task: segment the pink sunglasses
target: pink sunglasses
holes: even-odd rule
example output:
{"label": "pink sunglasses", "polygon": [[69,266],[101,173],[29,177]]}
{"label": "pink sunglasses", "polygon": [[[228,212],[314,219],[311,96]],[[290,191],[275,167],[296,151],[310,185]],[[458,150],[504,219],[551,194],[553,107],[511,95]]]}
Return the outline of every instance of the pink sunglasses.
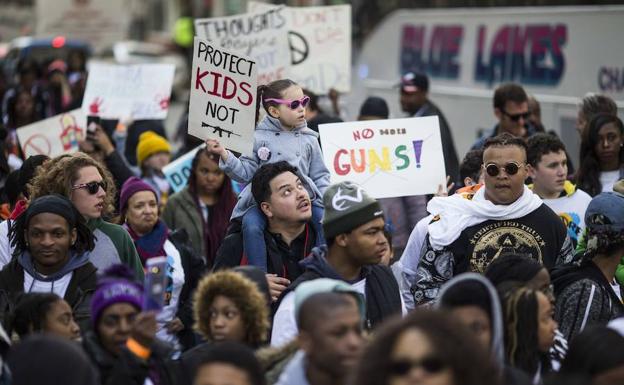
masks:
{"label": "pink sunglasses", "polygon": [[290,109],[294,110],[298,108],[299,108],[300,104],[304,108],[309,104],[310,98],[309,96],[304,96],[304,97],[298,100],[289,100],[285,99],[269,98],[263,99],[265,103],[266,102],[275,102],[281,104],[287,105]]}

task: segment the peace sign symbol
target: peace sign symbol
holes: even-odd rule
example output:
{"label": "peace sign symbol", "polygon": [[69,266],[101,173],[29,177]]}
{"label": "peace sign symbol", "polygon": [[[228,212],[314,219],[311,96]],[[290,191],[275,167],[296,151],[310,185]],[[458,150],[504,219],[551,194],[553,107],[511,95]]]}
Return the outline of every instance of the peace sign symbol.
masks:
{"label": "peace sign symbol", "polygon": [[299,33],[293,31],[289,31],[288,36],[289,44],[291,52],[291,64],[296,65],[301,63],[307,59],[309,52],[309,46],[305,37]]}

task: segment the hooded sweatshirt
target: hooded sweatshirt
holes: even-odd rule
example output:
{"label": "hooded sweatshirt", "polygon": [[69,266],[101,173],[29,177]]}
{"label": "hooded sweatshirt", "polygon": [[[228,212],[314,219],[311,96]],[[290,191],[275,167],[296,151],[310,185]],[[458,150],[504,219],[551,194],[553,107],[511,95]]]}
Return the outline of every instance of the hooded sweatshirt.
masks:
{"label": "hooded sweatshirt", "polygon": [[501,369],[503,373],[504,383],[509,385],[524,384],[528,385],[531,384],[531,380],[524,372],[506,365],[505,358],[503,316],[500,300],[495,288],[488,279],[481,275],[476,273],[465,273],[455,277],[446,283],[441,289],[437,300],[434,305],[435,308],[444,308],[450,289],[458,285],[464,284],[470,281],[474,281],[480,283],[484,288],[488,294],[487,300],[489,304],[490,313],[491,335],[491,346],[490,346],[492,357]]}
{"label": "hooded sweatshirt", "polygon": [[73,254],[68,263],[57,272],[48,276],[43,276],[36,271],[32,263],[32,258],[28,253],[23,253],[4,267],[0,273],[0,320],[13,311],[17,295],[24,292],[53,292],[66,300],[73,310],[74,316],[82,330],[90,326],[90,300],[95,289],[97,278],[97,270],[89,261],[87,254],[77,255]]}
{"label": "hooded sweatshirt", "polygon": [[58,272],[45,276],[37,272],[33,264],[32,257],[28,251],[24,251],[17,259],[19,264],[24,270],[24,293],[37,292],[53,292],[63,298],[73,274],[74,270],[89,263],[89,256],[85,253],[77,255],[72,251],[68,261]]}
{"label": "hooded sweatshirt", "polygon": [[594,325],[606,325],[610,321],[624,314],[624,306],[605,276],[592,260],[584,260],[580,266],[568,265],[554,269],[551,273],[552,280],[555,290],[556,301],[555,308],[555,319],[559,324],[559,328],[568,341],[587,327]]}
{"label": "hooded sweatshirt", "polygon": [[360,278],[355,281],[350,282],[341,277],[328,262],[326,258],[328,250],[326,245],[314,248],[309,256],[300,262],[301,267],[305,268],[305,272],[294,281],[282,294],[277,304],[277,310],[274,317],[271,341],[271,345],[280,346],[288,342],[297,335],[298,331],[295,317],[294,304],[294,291],[298,285],[304,282],[319,278],[329,278],[344,281],[351,284],[353,288],[364,296],[366,300],[366,315],[365,326],[369,329],[373,328],[394,315],[407,313],[401,298],[398,285],[391,270],[387,267],[382,265],[373,265],[363,266]]}
{"label": "hooded sweatshirt", "polygon": [[[305,123],[291,130],[284,130],[279,120],[267,115],[257,126],[254,135],[253,156],[244,155],[238,158],[228,151],[228,156],[225,162],[220,158],[219,167],[232,179],[241,183],[249,183],[257,170],[264,164],[286,161],[298,169],[299,175],[308,189],[312,202],[316,205],[322,207],[322,196],[330,182],[330,175],[324,163],[322,153],[317,139],[319,134],[306,127]],[[238,202],[233,211],[232,218],[241,218],[247,210],[255,205],[251,190],[252,185],[248,184],[240,194]]]}

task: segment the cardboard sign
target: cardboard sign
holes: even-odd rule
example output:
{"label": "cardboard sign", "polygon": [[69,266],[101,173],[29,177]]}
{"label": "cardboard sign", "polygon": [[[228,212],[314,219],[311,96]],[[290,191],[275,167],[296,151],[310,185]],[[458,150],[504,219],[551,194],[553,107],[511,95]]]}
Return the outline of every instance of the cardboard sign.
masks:
{"label": "cardboard sign", "polygon": [[82,141],[86,136],[86,117],[81,109],[76,109],[20,128],[16,131],[20,145],[24,154],[25,158],[35,155],[46,155],[50,157],[54,157],[66,153],[72,153],[78,151],[78,142]]}
{"label": "cardboard sign", "polygon": [[197,36],[208,41],[212,44],[238,56],[249,57],[257,63],[258,79],[258,84],[266,84],[272,81],[288,77],[290,62],[285,14],[285,7],[277,6],[262,11],[234,16],[194,20]]}
{"label": "cardboard sign", "polygon": [[373,197],[382,198],[429,194],[436,192],[439,184],[445,185],[445,166],[442,148],[438,116],[415,118],[323,124],[319,128],[325,163],[331,174],[331,182],[352,181],[360,185]]}
{"label": "cardboard sign", "polygon": [[188,133],[204,140],[210,138],[219,140],[224,147],[243,154],[251,155],[253,150],[257,87],[257,70],[256,62],[248,58],[220,48],[208,41],[195,37],[189,107]]}
{"label": "cardboard sign", "polygon": [[174,193],[183,189],[187,184],[189,176],[190,176],[192,161],[198,150],[203,149],[206,144],[202,144],[194,149],[171,162],[162,169],[162,171],[170,185]]}
{"label": "cardboard sign", "polygon": [[171,90],[174,76],[175,66],[171,64],[118,65],[99,63],[93,63],[89,69],[89,74],[82,106],[82,110],[88,115],[96,115],[102,118],[118,119],[122,118],[143,119],[166,119],[169,107]]}
{"label": "cardboard sign", "polygon": [[[300,7],[286,7],[286,16],[288,28],[288,36],[291,58],[291,66],[288,77],[303,87],[309,89],[318,94],[327,94],[331,87],[340,92],[350,92],[351,85],[351,5],[336,5],[334,6]],[[247,9],[252,12],[275,10],[277,6],[251,1]]]}

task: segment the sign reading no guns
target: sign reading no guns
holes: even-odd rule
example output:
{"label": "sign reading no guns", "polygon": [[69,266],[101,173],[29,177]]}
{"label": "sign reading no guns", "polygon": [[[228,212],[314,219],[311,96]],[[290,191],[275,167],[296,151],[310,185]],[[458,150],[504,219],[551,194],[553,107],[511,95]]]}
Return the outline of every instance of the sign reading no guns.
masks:
{"label": "sign reading no guns", "polygon": [[204,140],[209,138],[219,140],[224,147],[243,154],[251,155],[253,148],[253,138],[255,122],[257,83],[257,71],[255,62],[246,57],[240,56],[220,48],[207,41],[195,37],[189,110],[188,133]]}

